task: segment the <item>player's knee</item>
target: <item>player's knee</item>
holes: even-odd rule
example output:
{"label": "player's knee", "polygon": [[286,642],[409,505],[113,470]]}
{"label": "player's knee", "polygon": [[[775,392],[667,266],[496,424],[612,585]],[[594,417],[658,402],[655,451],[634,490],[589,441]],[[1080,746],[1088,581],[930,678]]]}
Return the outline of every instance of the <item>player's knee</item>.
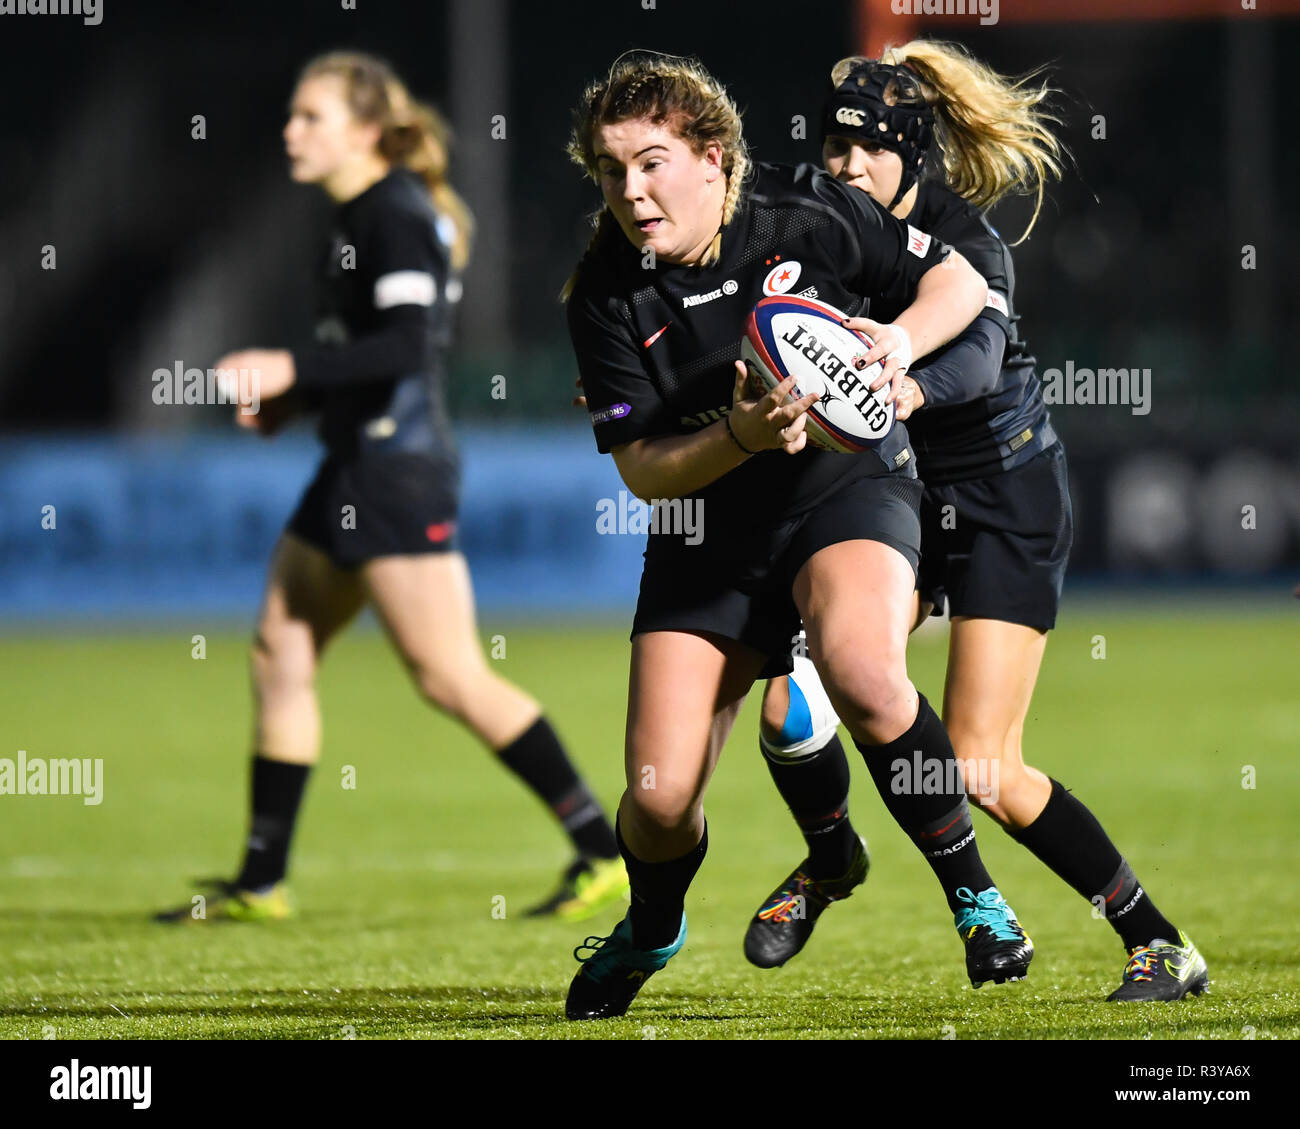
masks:
{"label": "player's knee", "polygon": [[250,665],[254,691],[260,698],[310,688],[314,682],[316,667],[316,657],[309,641],[300,637],[301,633],[283,629],[276,625],[260,625],[250,649]]}
{"label": "player's knee", "polygon": [[690,825],[695,818],[700,801],[695,789],[671,780],[663,779],[663,774],[654,771],[654,766],[647,765],[635,780],[628,781],[627,805],[642,832],[651,835],[671,835]]}
{"label": "player's knee", "polygon": [[828,687],[836,701],[842,719],[855,738],[875,744],[888,743],[912,726],[915,720],[916,692],[906,673],[906,668],[901,656],[877,658],[863,655],[859,649],[828,657],[826,665],[831,683]]}
{"label": "player's knee", "polygon": [[761,744],[767,756],[774,760],[797,761],[824,747],[834,735],[840,720],[812,662],[804,656],[796,656],[791,676],[773,681],[770,685],[770,696],[766,696],[760,729]]}
{"label": "player's knee", "polygon": [[475,695],[475,676],[473,672],[453,672],[428,664],[419,663],[412,666],[411,674],[418,693],[429,704],[457,720],[463,720],[469,712],[469,706]]}
{"label": "player's knee", "polygon": [[768,681],[763,694],[760,715],[761,734],[765,740],[775,743],[779,741],[779,736],[785,725],[790,702],[787,678],[775,678]]}

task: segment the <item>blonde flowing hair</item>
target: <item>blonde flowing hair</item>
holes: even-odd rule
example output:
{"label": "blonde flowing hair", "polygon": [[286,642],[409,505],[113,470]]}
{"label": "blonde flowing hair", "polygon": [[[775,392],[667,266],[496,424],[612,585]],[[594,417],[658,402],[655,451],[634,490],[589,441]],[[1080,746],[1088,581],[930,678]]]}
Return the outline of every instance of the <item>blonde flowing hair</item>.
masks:
{"label": "blonde flowing hair", "polygon": [[461,271],[468,262],[474,224],[471,211],[447,180],[448,152],[452,134],[445,120],[432,106],[416,101],[388,64],[377,57],[358,52],[334,52],[315,58],[305,66],[299,79],[332,75],[343,79],[347,104],[357,121],[379,124],[382,129],[377,151],[388,163],[414,171],[424,180],[436,211],[452,220],[456,234],[452,246],[452,266]]}
{"label": "blonde flowing hair", "polygon": [[[696,155],[701,155],[714,142],[722,148],[722,169],[727,181],[721,226],[701,258],[701,266],[716,263],[721,253],[722,230],[734,219],[751,163],[743,137],[740,112],[723,87],[696,59],[641,52],[618,58],[606,75],[589,83],[573,113],[573,124],[566,150],[572,159],[596,182],[600,176],[594,149],[597,128],[627,120],[647,119],[657,125],[670,123],[676,135],[686,142]],[[588,249],[609,236],[616,224],[607,206],[594,216],[595,231]],[[562,300],[567,300],[579,276],[576,269],[562,291]]]}
{"label": "blonde flowing hair", "polygon": [[[1067,151],[1050,127],[1061,122],[1042,105],[1055,91],[1040,79],[1043,67],[1018,78],[1006,78],[973,57],[958,44],[928,40],[917,40],[883,51],[880,62],[906,67],[918,76],[924,102],[934,110],[936,143],[940,151],[947,187],[983,210],[1010,194],[1034,196],[1034,211],[1025,230],[1013,246],[1023,242],[1035,225],[1042,207],[1046,180],[1060,177]],[[832,70],[832,84],[838,86],[863,59],[851,58],[839,61]]]}

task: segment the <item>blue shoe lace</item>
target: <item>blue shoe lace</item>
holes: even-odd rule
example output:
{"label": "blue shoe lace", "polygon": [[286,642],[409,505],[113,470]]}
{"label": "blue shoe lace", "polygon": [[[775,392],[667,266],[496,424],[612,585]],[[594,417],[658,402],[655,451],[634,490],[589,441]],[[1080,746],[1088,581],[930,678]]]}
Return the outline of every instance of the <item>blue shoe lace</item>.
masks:
{"label": "blue shoe lace", "polygon": [[978,926],[987,926],[998,940],[1011,941],[1022,940],[1022,935],[1016,926],[1012,911],[996,888],[991,887],[976,894],[965,886],[956,891],[958,899],[969,904],[956,915],[956,928],[964,933]]}
{"label": "blue shoe lace", "polygon": [[[645,972],[656,971],[664,967],[668,960],[680,950],[685,941],[686,923],[684,913],[678,937],[671,945],[659,949],[643,950],[634,948],[631,942],[631,928],[627,918],[622,919],[608,937],[589,936],[573,950],[574,959],[587,966],[587,974],[600,981],[617,972],[619,964]],[[586,955],[582,955],[584,950],[589,950]]]}

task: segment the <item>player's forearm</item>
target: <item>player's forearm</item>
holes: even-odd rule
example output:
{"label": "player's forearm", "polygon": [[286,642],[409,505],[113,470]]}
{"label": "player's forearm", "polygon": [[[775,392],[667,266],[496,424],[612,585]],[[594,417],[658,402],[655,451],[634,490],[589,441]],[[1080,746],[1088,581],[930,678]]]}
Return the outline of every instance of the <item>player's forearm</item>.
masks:
{"label": "player's forearm", "polygon": [[908,332],[914,357],[920,357],[935,350],[960,334],[985,308],[987,289],[985,281],[961,255],[954,251],[947,261],[930,269],[920,280],[915,301],[894,320]]}
{"label": "player's forearm", "polygon": [[292,350],[298,385],[308,392],[388,379],[427,370],[433,362],[433,349],[428,330],[421,320],[404,320],[340,346],[308,346]]}
{"label": "player's forearm", "polygon": [[614,450],[613,454],[623,481],[636,496],[643,500],[677,498],[697,492],[738,466],[749,457],[731,436],[724,419],[692,434],[638,440]]}
{"label": "player's forearm", "polygon": [[1001,370],[1007,339],[1001,327],[990,319],[980,317],[957,338],[935,356],[926,358],[924,364],[912,368],[910,375],[925,395],[925,408],[942,407],[971,402],[989,394],[995,386]]}

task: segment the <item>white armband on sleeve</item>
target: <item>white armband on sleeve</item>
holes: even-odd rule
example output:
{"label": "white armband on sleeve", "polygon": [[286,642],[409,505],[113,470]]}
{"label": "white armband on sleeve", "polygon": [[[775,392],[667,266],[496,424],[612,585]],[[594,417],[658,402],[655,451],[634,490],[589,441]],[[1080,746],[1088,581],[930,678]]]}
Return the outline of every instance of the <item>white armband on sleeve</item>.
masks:
{"label": "white armband on sleeve", "polygon": [[990,288],[988,294],[985,304],[986,308],[992,308],[1004,316],[1009,318],[1009,308],[1006,298],[997,292]]}
{"label": "white armband on sleeve", "polygon": [[427,272],[415,271],[398,271],[379,277],[374,284],[374,304],[376,309],[384,309],[404,305],[433,306],[437,295],[437,284],[433,276]]}

